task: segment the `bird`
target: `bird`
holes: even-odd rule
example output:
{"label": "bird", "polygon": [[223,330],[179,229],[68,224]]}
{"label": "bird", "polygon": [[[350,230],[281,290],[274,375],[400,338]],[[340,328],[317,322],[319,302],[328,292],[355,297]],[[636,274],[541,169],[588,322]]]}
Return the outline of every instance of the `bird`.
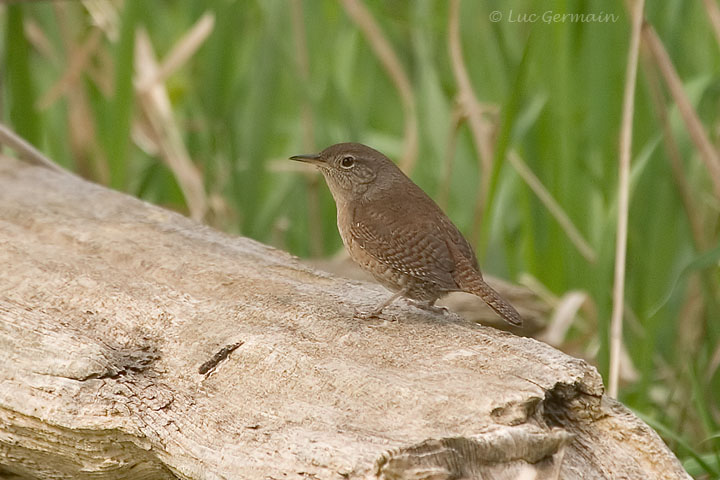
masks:
{"label": "bird", "polygon": [[328,147],[318,153],[290,156],[291,160],[300,161],[316,166],[324,177],[337,207],[337,225],[345,247],[353,261],[370,273],[381,284],[394,294],[370,312],[358,312],[361,317],[378,317],[384,309],[400,297],[408,298],[421,308],[433,310],[436,300],[451,292],[462,291],[478,296],[503,319],[514,326],[522,326],[522,318],[514,307],[484,281],[473,248],[459,230],[435,202],[384,154],[362,143],[340,143]]}

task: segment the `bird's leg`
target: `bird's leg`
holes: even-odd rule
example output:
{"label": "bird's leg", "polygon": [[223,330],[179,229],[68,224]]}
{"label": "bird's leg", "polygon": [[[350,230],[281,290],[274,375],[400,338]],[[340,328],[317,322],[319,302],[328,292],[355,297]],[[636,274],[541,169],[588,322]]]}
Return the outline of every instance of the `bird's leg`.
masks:
{"label": "bird's leg", "polygon": [[442,306],[438,306],[434,305],[434,304],[437,299],[426,301],[423,302],[421,301],[412,301],[413,305],[420,309],[428,311],[433,313],[445,315],[450,313],[446,307]]}
{"label": "bird's leg", "polygon": [[358,310],[354,313],[356,318],[363,319],[378,318],[384,309],[391,304],[396,300],[406,294],[408,290],[407,287],[397,292],[377,306],[376,308],[369,312]]}

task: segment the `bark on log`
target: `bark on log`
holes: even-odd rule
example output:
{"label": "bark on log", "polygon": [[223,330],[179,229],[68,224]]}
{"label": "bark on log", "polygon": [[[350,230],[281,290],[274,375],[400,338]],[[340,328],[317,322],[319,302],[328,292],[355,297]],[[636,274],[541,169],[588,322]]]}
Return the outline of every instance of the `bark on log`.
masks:
{"label": "bark on log", "polygon": [[[387,294],[380,286],[340,279],[305,267],[289,255],[244,238],[231,237],[172,213],[62,172],[0,156],[0,475],[42,479],[232,479],[239,478],[532,479],[690,478],[655,432],[604,393],[601,379],[595,369],[544,344],[448,316],[437,316],[399,303],[392,308],[396,322],[354,320],[353,309],[370,306]],[[197,372],[213,356],[220,363],[206,375]]]}

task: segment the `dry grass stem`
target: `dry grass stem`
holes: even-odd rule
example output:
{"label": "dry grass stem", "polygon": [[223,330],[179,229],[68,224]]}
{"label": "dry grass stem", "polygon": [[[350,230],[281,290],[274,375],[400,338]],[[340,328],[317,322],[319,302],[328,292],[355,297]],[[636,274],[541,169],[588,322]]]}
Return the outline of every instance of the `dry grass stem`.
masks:
{"label": "dry grass stem", "polygon": [[417,160],[419,146],[417,110],[413,90],[409,79],[391,45],[370,12],[360,0],[343,0],[344,7],[349,16],[363,33],[375,54],[387,72],[392,82],[400,95],[403,107],[405,121],[404,134],[404,150],[400,165],[405,173],[410,174],[414,168]]}
{"label": "dry grass stem", "polygon": [[558,304],[559,300],[558,296],[553,292],[536,277],[526,272],[519,274],[518,284],[524,286],[533,293],[546,304],[554,308]]}
{"label": "dry grass stem", "polygon": [[[93,25],[104,32],[106,37],[113,43],[117,43],[119,36],[119,15],[117,9],[110,0],[83,0],[83,4],[93,20]],[[113,74],[115,66],[114,59],[107,49],[102,47],[96,50],[95,61],[87,64],[86,74],[106,97],[112,96],[114,89],[114,81]]]}
{"label": "dry grass stem", "polygon": [[453,72],[458,88],[457,102],[461,104],[466,114],[481,163],[483,174],[488,177],[492,167],[493,146],[489,140],[492,135],[492,125],[483,117],[481,107],[474,90],[464,60],[461,43],[459,19],[460,0],[451,0],[450,5],[448,32],[448,46]]}
{"label": "dry grass stem", "polygon": [[608,392],[610,396],[617,398],[621,359],[623,355],[622,338],[627,237],[628,212],[629,208],[629,182],[630,164],[632,149],[632,139],[634,106],[640,39],[643,23],[644,0],[636,0],[632,12],[632,27],[626,73],[620,135],[618,198],[618,213],[616,239],[615,268],[613,291],[613,305],[610,332],[610,354],[609,385]]}
{"label": "dry grass stem", "polygon": [[94,27],[85,40],[79,48],[70,45],[68,51],[70,57],[65,70],[61,78],[51,86],[41,98],[37,102],[37,106],[38,110],[46,110],[56,102],[59,98],[76,85],[78,81],[86,70],[86,66],[96,51],[102,38],[102,31]]}
{"label": "dry grass stem", "polygon": [[116,42],[119,36],[119,17],[117,9],[111,0],[83,0],[82,3],[93,21],[93,24],[105,32],[107,36],[112,42]]}
{"label": "dry grass stem", "polygon": [[534,193],[555,219],[582,256],[590,263],[595,263],[597,259],[597,254],[587,241],[584,238],[567,214],[552,196],[542,183],[516,152],[510,151],[507,157],[509,162],[518,174]]}
{"label": "dry grass stem", "polygon": [[538,339],[554,346],[560,346],[565,342],[568,332],[579,312],[585,303],[591,301],[587,293],[583,291],[570,291],[564,294],[562,298],[558,300],[557,305],[554,307],[552,317],[548,326],[538,337]]}
{"label": "dry grass stem", "polygon": [[164,83],[170,75],[171,75],[184,65],[196,52],[208,37],[214,28],[215,18],[213,14],[209,13],[205,13],[193,26],[190,30],[177,41],[165,58],[152,77],[143,78],[143,83],[138,84],[136,88],[140,91],[144,91],[151,88],[157,83]]}
{"label": "dry grass stem", "polygon": [[138,92],[140,106],[147,119],[161,153],[168,166],[172,170],[185,197],[190,213],[191,218],[202,221],[207,211],[208,205],[202,176],[200,172],[191,160],[183,142],[180,130],[174,118],[169,98],[164,83],[150,83],[149,79],[159,79],[158,71],[160,67],[157,62],[149,37],[144,30],[139,30],[136,35],[136,51],[135,55],[136,85],[144,85],[144,89]]}
{"label": "dry grass stem", "polygon": [[24,22],[24,32],[27,39],[38,52],[43,55],[47,61],[51,62],[53,65],[57,65],[59,59],[57,50],[55,46],[48,38],[42,27],[39,26],[37,22],[32,19],[29,19]]}
{"label": "dry grass stem", "polygon": [[705,164],[712,182],[716,198],[720,200],[720,157],[710,141],[698,116],[684,91],[681,79],[676,71],[664,46],[651,25],[646,24],[643,29],[643,40],[648,46],[677,106],[692,140]]}
{"label": "dry grass stem", "polygon": [[74,168],[80,175],[104,183],[108,181],[108,168],[101,151],[98,147],[95,122],[85,86],[81,80],[89,70],[93,59],[101,49],[103,32],[95,27],[91,28],[82,42],[78,43],[68,31],[67,24],[67,15],[78,10],[64,5],[53,4],[62,40],[61,47],[65,52],[56,52],[57,45],[52,45],[41,28],[33,22],[26,22],[25,29],[26,35],[38,52],[52,62],[64,57],[66,61],[57,68],[64,68],[62,75],[45,92],[35,103],[35,108],[40,111],[49,110],[62,96],[66,99],[67,127],[68,143],[72,152]]}
{"label": "dry grass stem", "polygon": [[642,64],[649,87],[652,101],[657,115],[663,130],[663,140],[670,163],[674,180],[690,225],[692,234],[696,246],[700,252],[708,248],[703,231],[703,221],[690,193],[690,188],[684,170],[682,156],[672,131],[666,104],[656,71],[650,63],[648,57],[644,55]]}
{"label": "dry grass stem", "polygon": [[0,145],[4,145],[9,147],[17,153],[18,157],[31,164],[40,166],[60,172],[64,172],[64,170],[47,157],[3,123],[0,123]]}
{"label": "dry grass stem", "polygon": [[[707,371],[705,377],[705,382],[710,382],[712,378],[720,367],[720,344],[718,344],[715,349],[711,357]],[[719,411],[716,409],[714,413],[717,415]]]}
{"label": "dry grass stem", "polygon": [[64,48],[66,52],[71,50],[71,48],[74,43],[72,31],[72,22],[68,23],[67,14],[68,11],[74,11],[76,4],[61,2],[52,2],[51,4],[54,11],[61,40]]}
{"label": "dry grass stem", "polygon": [[451,113],[451,123],[445,153],[443,160],[443,174],[438,195],[437,202],[444,209],[448,208],[449,194],[452,181],[452,175],[458,132],[465,118],[465,114],[462,106],[459,102],[454,102],[453,109]]}
{"label": "dry grass stem", "polygon": [[449,7],[448,46],[453,73],[458,87],[457,101],[466,113],[471,133],[480,161],[480,189],[476,198],[474,217],[474,223],[471,236],[471,241],[476,244],[479,240],[483,212],[489,190],[489,184],[492,170],[493,154],[492,125],[483,117],[481,107],[473,88],[464,60],[461,43],[459,17],[460,4],[459,0],[452,0]]}
{"label": "dry grass stem", "polygon": [[108,184],[110,180],[109,166],[104,155],[98,144],[97,138],[97,131],[90,101],[86,90],[76,83],[67,93],[68,134],[74,161],[78,172],[87,178],[93,178],[103,184]]}
{"label": "dry grass stem", "polygon": [[715,0],[703,0],[703,3],[707,12],[708,19],[712,27],[719,47],[720,45],[720,9],[717,4]]}

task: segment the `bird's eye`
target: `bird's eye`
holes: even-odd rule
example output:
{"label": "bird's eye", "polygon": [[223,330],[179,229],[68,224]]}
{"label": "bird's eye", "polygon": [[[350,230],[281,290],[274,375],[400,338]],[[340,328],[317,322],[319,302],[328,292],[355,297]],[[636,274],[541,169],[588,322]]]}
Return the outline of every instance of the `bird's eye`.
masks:
{"label": "bird's eye", "polygon": [[354,157],[350,156],[344,156],[341,160],[340,165],[344,168],[348,169],[350,168],[354,165],[355,161]]}

